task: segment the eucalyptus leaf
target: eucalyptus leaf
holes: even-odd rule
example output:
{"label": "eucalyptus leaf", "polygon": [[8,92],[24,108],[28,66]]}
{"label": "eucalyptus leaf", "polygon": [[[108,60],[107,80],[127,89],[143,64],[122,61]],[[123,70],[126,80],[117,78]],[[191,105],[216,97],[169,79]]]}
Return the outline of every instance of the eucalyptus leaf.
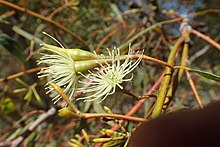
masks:
{"label": "eucalyptus leaf", "polygon": [[31,41],[33,40],[36,44],[41,45],[39,44],[44,43],[42,42],[44,41],[39,38],[35,36],[30,33],[29,33],[22,29],[16,26],[13,26],[12,29],[18,34]]}
{"label": "eucalyptus leaf", "polygon": [[215,81],[220,82],[220,76],[218,75],[216,75],[212,73],[208,72],[195,69],[189,69],[189,71],[196,73],[200,75],[209,79],[211,79]]}
{"label": "eucalyptus leaf", "polygon": [[22,63],[24,63],[25,59],[24,53],[18,42],[9,36],[5,34],[4,34],[0,36],[0,45],[1,45],[5,48],[14,56]]}

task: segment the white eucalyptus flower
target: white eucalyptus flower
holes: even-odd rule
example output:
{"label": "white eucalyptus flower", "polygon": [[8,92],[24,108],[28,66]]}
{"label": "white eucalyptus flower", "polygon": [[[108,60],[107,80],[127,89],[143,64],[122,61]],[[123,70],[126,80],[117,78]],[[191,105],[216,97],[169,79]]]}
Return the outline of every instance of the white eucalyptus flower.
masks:
{"label": "white eucalyptus flower", "polygon": [[[57,48],[54,47],[52,52],[56,54],[48,54],[44,53],[40,60],[38,64],[46,64],[50,66],[44,68],[43,67],[39,73],[38,71],[39,77],[38,75],[39,78],[43,77],[47,77],[49,81],[48,82],[46,85],[47,87],[44,89],[50,89],[46,92],[48,93],[53,91],[54,89],[53,87],[48,84],[53,83],[54,83],[60,86],[63,90],[66,95],[70,98],[71,98],[75,91],[76,84],[78,79],[76,73],[75,67],[75,63],[74,61],[67,52],[64,51],[62,51],[66,49],[61,50]],[[53,99],[54,103],[55,103],[61,99],[61,97],[57,92]],[[52,50],[48,48],[47,49],[46,45],[43,44],[43,49],[50,51]]]}
{"label": "white eucalyptus flower", "polygon": [[[111,59],[111,63],[103,62],[102,59],[97,58],[97,61],[101,68],[95,68],[96,72],[93,72],[89,71],[89,73],[86,77],[84,74],[80,74],[88,80],[86,81],[79,81],[79,83],[82,83],[83,88],[78,88],[78,91],[80,91],[84,93],[89,93],[90,95],[83,97],[77,99],[77,100],[92,101],[97,100],[101,102],[106,99],[108,95],[112,95],[115,91],[117,86],[121,89],[123,89],[122,83],[127,81],[131,81],[133,77],[132,75],[130,78],[125,78],[125,76],[132,72],[138,65],[142,59],[143,51],[142,53],[138,59],[134,62],[132,60],[132,55],[134,54],[133,50],[132,50],[129,45],[129,51],[127,56],[122,56],[125,58],[124,61],[119,61],[123,58],[120,56],[120,52],[119,48],[114,48],[111,53],[108,49],[108,51]],[[107,57],[102,57],[105,58],[109,58]]]}

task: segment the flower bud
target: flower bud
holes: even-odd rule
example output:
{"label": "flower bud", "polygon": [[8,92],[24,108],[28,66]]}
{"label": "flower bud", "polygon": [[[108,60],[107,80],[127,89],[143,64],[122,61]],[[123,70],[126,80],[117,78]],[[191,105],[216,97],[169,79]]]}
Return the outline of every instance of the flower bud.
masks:
{"label": "flower bud", "polygon": [[66,52],[74,61],[78,61],[87,60],[96,59],[96,55],[90,52],[80,49],[66,49],[59,47],[51,45],[45,44],[46,43],[42,44],[42,48],[46,50],[50,51],[56,54],[59,54],[60,52],[64,53]]}
{"label": "flower bud", "polygon": [[69,109],[70,108],[65,107],[63,108],[58,111],[58,115],[61,117],[72,118],[79,118],[79,116]]}

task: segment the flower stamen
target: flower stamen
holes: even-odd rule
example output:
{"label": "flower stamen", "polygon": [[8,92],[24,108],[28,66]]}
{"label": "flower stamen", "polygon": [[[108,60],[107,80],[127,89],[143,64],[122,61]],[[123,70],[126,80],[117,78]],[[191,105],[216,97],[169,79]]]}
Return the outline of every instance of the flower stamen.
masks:
{"label": "flower stamen", "polygon": [[[83,82],[85,81],[79,81],[83,86],[84,87],[78,88],[78,91],[80,91],[84,93],[94,93],[88,96],[78,98],[77,100],[92,101],[98,100],[99,103],[106,99],[108,95],[111,95],[115,93],[116,89],[117,86],[121,89],[123,89],[122,83],[125,82],[131,81],[133,79],[133,75],[129,78],[125,78],[126,74],[127,75],[135,69],[142,59],[142,57],[143,51],[142,53],[136,61],[132,63],[132,56],[134,52],[129,45],[129,50],[128,54],[125,58],[125,60],[121,64],[121,59],[120,52],[119,48],[115,48],[111,51],[107,48],[109,56],[111,59],[111,64],[106,61],[103,62],[103,60],[101,61],[97,56],[97,62],[100,66],[100,68],[95,68],[95,72],[88,71],[90,72],[87,76],[81,73],[80,74],[89,81]],[[108,57],[104,57],[102,58],[106,58]]]}

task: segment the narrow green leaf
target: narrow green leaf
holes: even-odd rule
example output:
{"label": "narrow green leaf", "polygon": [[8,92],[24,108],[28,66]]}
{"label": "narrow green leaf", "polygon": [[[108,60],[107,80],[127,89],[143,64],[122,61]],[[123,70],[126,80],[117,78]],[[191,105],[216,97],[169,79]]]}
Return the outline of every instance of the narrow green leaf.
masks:
{"label": "narrow green leaf", "polygon": [[38,102],[41,102],[41,98],[38,93],[36,89],[37,88],[32,88],[33,93],[35,97]]}
{"label": "narrow green leaf", "polygon": [[13,30],[18,34],[22,36],[28,40],[32,41],[32,40],[37,44],[39,45],[44,42],[39,38],[35,36],[30,33],[27,32],[16,26],[13,26],[12,29]]}
{"label": "narrow green leaf", "polygon": [[203,71],[195,69],[191,69],[188,71],[194,72],[200,75],[209,79],[211,79],[215,81],[220,82],[220,76],[219,75],[215,75],[215,74]]}
{"label": "narrow green leaf", "polygon": [[2,45],[4,47],[14,56],[22,63],[24,63],[25,59],[24,53],[22,49],[18,43],[17,41],[16,41],[12,38],[5,34],[4,34],[0,36],[0,45]]}

